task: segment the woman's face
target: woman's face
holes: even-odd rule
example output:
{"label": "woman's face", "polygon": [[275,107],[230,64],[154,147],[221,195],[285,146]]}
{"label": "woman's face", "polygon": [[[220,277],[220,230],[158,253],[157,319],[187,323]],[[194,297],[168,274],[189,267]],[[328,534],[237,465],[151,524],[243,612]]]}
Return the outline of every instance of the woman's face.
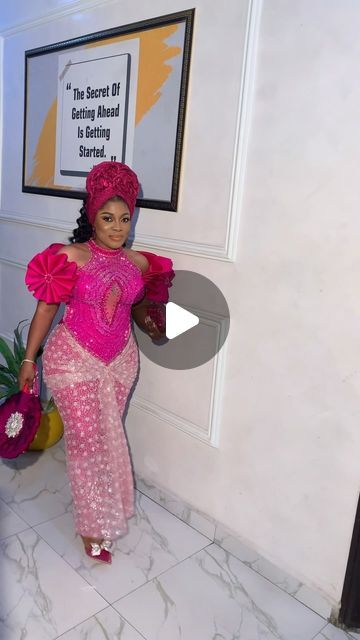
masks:
{"label": "woman's face", "polygon": [[99,246],[112,249],[120,248],[126,242],[131,228],[130,215],[127,204],[121,200],[109,200],[97,212],[93,226],[94,230],[94,238]]}

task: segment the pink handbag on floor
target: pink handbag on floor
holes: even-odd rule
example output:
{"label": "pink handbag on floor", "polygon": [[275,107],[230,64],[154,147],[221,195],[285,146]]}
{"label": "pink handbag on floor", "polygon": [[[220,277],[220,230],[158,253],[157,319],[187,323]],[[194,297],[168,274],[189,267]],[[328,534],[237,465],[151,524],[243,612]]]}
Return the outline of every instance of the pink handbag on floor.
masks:
{"label": "pink handbag on floor", "polygon": [[9,397],[0,407],[0,457],[7,458],[14,458],[25,452],[35,436],[41,420],[41,402],[39,397],[37,372],[34,381],[33,390],[29,390],[27,385],[20,391]]}

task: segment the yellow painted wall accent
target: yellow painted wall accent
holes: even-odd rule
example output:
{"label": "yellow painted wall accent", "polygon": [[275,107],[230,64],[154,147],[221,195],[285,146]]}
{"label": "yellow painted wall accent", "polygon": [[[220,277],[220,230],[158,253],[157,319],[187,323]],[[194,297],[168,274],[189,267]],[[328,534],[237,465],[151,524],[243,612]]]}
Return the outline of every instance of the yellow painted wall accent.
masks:
{"label": "yellow painted wall accent", "polygon": [[[34,156],[34,166],[32,174],[27,181],[27,185],[45,187],[49,188],[54,187],[55,155],[56,131],[57,103],[57,97],[49,109],[42,128]],[[64,188],[58,185],[57,188]]]}

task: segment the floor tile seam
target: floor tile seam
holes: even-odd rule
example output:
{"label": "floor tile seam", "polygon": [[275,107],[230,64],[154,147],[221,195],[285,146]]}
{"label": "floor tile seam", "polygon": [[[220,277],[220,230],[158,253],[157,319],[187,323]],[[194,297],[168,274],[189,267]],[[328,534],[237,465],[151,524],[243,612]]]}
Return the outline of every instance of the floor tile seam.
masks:
{"label": "floor tile seam", "polygon": [[[244,566],[251,570],[251,571],[265,580],[280,591],[290,597],[294,599],[300,605],[301,605],[326,622],[325,626],[331,622],[313,609],[301,601],[292,594],[287,591],[275,583],[265,576],[246,564],[236,556],[227,550],[226,550],[221,547],[216,543],[214,543],[226,553],[230,555],[237,560]],[[205,548],[206,553],[214,560],[214,557],[208,552],[207,548]],[[321,632],[318,630],[317,634]]]}
{"label": "floor tile seam", "polygon": [[[58,515],[51,518],[49,518],[46,520],[42,520],[39,522],[33,522],[32,525],[29,521],[29,528],[30,526],[33,530],[34,527],[38,527],[42,524],[46,524],[49,522],[51,522],[57,518],[61,518],[69,513],[71,514],[71,511],[64,511],[64,513],[58,513]],[[21,516],[18,517],[23,520],[25,519]]]}
{"label": "floor tile seam", "polygon": [[104,608],[89,616],[83,620],[80,621],[68,629],[67,629],[59,636],[58,636],[52,640],[59,640],[65,636],[68,633],[75,630],[77,626],[86,622],[99,614],[103,611],[107,610],[110,606],[105,606]]}
{"label": "floor tile seam", "polygon": [[320,634],[325,630],[327,626],[329,626],[330,623],[328,622],[326,623],[325,624],[323,628],[322,626],[322,629],[317,632],[316,633],[312,638],[311,640],[316,640],[318,638],[319,634]]}
{"label": "floor tile seam", "polygon": [[[250,565],[237,556],[232,553],[227,549],[223,547],[216,542],[213,542],[220,548],[225,552],[231,555],[249,569],[281,591],[285,594],[289,596],[321,618],[326,621],[326,624],[331,624],[330,619],[325,617],[309,605],[308,605],[301,600],[297,596],[290,592]],[[306,586],[302,582],[300,586]],[[313,590],[315,593],[317,591]]]}
{"label": "floor tile seam", "polygon": [[75,568],[71,565],[69,561],[60,554],[40,533],[35,530],[37,529],[32,528],[35,533],[71,568],[79,577],[86,581],[99,596],[110,606],[119,601],[123,598],[144,586],[165,573],[170,570],[181,564],[198,553],[204,550],[213,543],[199,549],[185,558],[176,562],[175,564],[156,575],[151,578],[140,585],[123,596],[112,601],[108,600],[103,594],[99,592],[97,588],[85,577]]}
{"label": "floor tile seam", "polygon": [[[43,522],[34,524],[27,527],[26,531],[31,530],[37,535],[62,559],[77,575],[88,583],[100,597],[104,599],[107,604],[111,606],[115,602],[119,600],[118,598],[111,602],[90,583],[88,579],[81,574],[78,570],[71,565],[71,563],[54,548],[47,539],[44,538],[42,534],[38,532],[35,528],[36,527],[51,521],[64,515],[69,512],[65,512],[64,514],[61,514]],[[121,597],[125,597],[143,586],[164,573],[169,570],[172,569],[186,560],[192,557],[201,551],[205,549],[213,543],[207,536],[203,537],[209,540],[209,544],[205,544],[202,548],[197,550],[192,554],[183,559],[178,561],[173,565],[167,569],[148,580],[138,587]]]}
{"label": "floor tile seam", "polygon": [[[11,503],[7,503],[4,499],[0,497],[0,499],[13,514],[25,522],[28,526],[28,527],[32,527],[49,522],[54,519],[61,516],[67,514],[65,513],[69,513],[69,511],[65,511],[64,513],[56,515],[46,520],[38,522],[29,522],[24,515],[19,515],[15,509],[11,506]],[[57,493],[62,490],[63,490],[65,486],[69,485],[69,482],[68,482],[58,490],[57,489],[55,493]],[[34,499],[35,498],[26,498],[22,501],[24,502],[28,502]]]}
{"label": "floor tile seam", "polygon": [[[27,520],[22,516],[21,516],[12,509],[12,512],[20,518],[27,524],[28,528],[33,528],[31,527],[36,526],[36,523],[32,523]],[[9,508],[11,508],[10,506]]]}
{"label": "floor tile seam", "polygon": [[[40,533],[33,529],[36,534],[62,559],[76,574],[79,577],[87,583],[92,589],[95,592],[106,602],[107,606],[111,606],[111,602],[108,601],[105,596],[98,591],[95,586],[74,567],[72,566],[70,562],[55,549]],[[106,608],[108,607],[103,607]],[[95,615],[97,614],[92,614]]]}
{"label": "floor tile seam", "polygon": [[[224,547],[219,544],[216,540],[216,524],[215,527],[215,535],[213,539],[210,538],[201,533],[200,531],[185,521],[175,514],[174,515],[171,511],[151,497],[139,489],[137,491],[154,502],[156,504],[164,509],[169,513],[199,533],[212,542],[212,544],[215,544],[227,553],[229,553],[238,560],[245,566],[246,566],[258,575],[265,579],[279,589],[284,593],[292,597],[300,604],[301,604],[326,621],[327,624],[331,622],[326,618],[316,611],[309,606],[305,604],[299,599],[284,588],[280,586],[262,573],[246,563],[237,556],[233,554]],[[294,577],[289,574],[285,574],[290,577]],[[205,550],[206,547],[212,545],[206,545]]]}
{"label": "floor tile seam", "polygon": [[185,524],[204,537],[210,541],[214,543],[216,537],[212,538],[204,534],[189,523],[181,518],[181,517],[175,514],[163,505],[158,502],[153,498],[149,496],[145,493],[140,490],[141,489],[136,489],[137,491],[153,502],[158,506],[162,508],[169,513],[179,520],[184,524]]}
{"label": "floor tile seam", "polygon": [[108,605],[96,613],[89,616],[85,619],[77,623],[73,626],[65,631],[59,636],[58,636],[52,640],[61,640],[65,635],[71,631],[75,631],[76,627],[89,621],[104,611],[106,611],[111,608],[116,614],[118,616],[123,620],[141,636],[144,640],[148,640],[136,627],[126,619],[124,615],[119,613],[112,605]]}
{"label": "floor tile seam", "polygon": [[316,640],[319,634],[321,634],[327,627],[331,627],[335,629],[344,633],[345,635],[354,640],[359,640],[357,639],[359,638],[352,634],[357,633],[359,637],[359,631],[352,630],[352,631],[342,626],[337,626],[332,623],[329,621],[312,639],[312,640]]}
{"label": "floor tile seam", "polygon": [[[143,587],[151,583],[156,579],[162,576],[166,573],[176,568],[188,560],[192,558],[202,551],[206,550],[206,547],[202,547],[204,548],[199,549],[193,553],[186,557],[180,560],[170,567],[164,570],[142,584],[136,587],[120,598],[118,598],[111,603],[113,607],[113,605],[118,602],[130,595],[131,595]],[[209,546],[213,543],[211,543],[206,546]]]}
{"label": "floor tile seam", "polygon": [[[42,540],[44,542],[72,569],[76,574],[91,586],[96,593],[105,601],[106,605],[102,609],[82,620],[79,620],[74,626],[67,629],[59,636],[58,636],[52,640],[57,640],[73,629],[80,624],[81,624],[90,618],[96,615],[102,611],[106,609],[111,605],[102,594],[101,594],[94,588],[92,584],[91,584],[80,574],[78,572],[73,566],[51,546],[47,540],[45,540],[42,535],[30,526],[26,531],[33,530],[35,534],[39,536]],[[17,534],[13,534],[13,536],[17,536]]]}
{"label": "floor tile seam", "polygon": [[13,533],[0,538],[0,544],[6,540],[21,533],[23,533],[32,529],[33,528],[29,525],[24,529],[22,529]]}
{"label": "floor tile seam", "polygon": [[148,580],[147,580],[137,587],[133,589],[120,598],[115,598],[115,600],[110,601],[101,593],[96,588],[93,584],[76,569],[71,565],[69,561],[65,558],[35,529],[31,527],[36,534],[60,557],[77,575],[88,583],[105,602],[110,606],[124,598],[134,592],[148,584],[160,576],[181,564],[190,558],[194,556],[213,544],[212,542],[211,542],[200,549],[198,549],[188,556],[178,561],[170,567],[159,573]]}
{"label": "floor tile seam", "polygon": [[30,523],[24,516],[20,516],[10,504],[6,502],[3,498],[0,498],[0,499],[13,514],[19,518],[26,524],[27,524],[28,528],[30,527],[30,528],[34,526],[34,523]]}
{"label": "floor tile seam", "polygon": [[134,624],[129,621],[123,614],[116,610],[114,606],[112,605],[110,605],[111,607],[126,623],[127,624],[135,630],[144,640],[148,640],[134,625]]}
{"label": "floor tile seam", "polygon": [[[211,544],[215,544],[224,551],[228,553],[238,560],[244,565],[279,589],[280,590],[294,599],[300,604],[304,606],[330,624],[330,621],[322,616],[322,615],[304,603],[295,596],[282,587],[277,584],[260,572],[223,547],[213,539],[210,538],[172,512],[163,505],[158,503],[158,502],[139,489],[135,489],[141,494],[169,513],[201,535],[205,538],[210,541],[210,544],[204,546],[203,549],[207,549]],[[17,516],[23,520],[28,526],[24,529],[1,539],[0,542],[7,539],[13,535],[32,529],[50,546],[52,550],[56,552],[76,573],[90,584],[80,573],[39,534],[35,529],[36,526],[39,526],[50,522],[69,513],[69,511],[64,512],[46,520],[31,524],[26,521],[23,517],[18,514],[1,498],[0,498],[9,509]],[[105,597],[95,589],[100,596],[110,605],[112,603],[107,601]],[[148,579],[142,586],[152,581]],[[161,575],[168,570],[166,570],[158,575]],[[195,554],[192,554],[187,557],[191,557]],[[180,563],[187,559],[186,557]],[[170,569],[176,566],[175,564]],[[133,591],[128,592],[133,594]]]}

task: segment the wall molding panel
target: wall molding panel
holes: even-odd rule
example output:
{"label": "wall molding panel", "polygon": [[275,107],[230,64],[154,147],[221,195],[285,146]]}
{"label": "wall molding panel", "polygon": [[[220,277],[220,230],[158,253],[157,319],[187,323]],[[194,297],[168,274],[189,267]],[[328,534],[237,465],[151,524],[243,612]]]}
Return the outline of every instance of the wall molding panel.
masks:
{"label": "wall molding panel", "polygon": [[28,265],[24,263],[19,261],[10,259],[0,256],[0,263],[2,263],[15,268],[19,268],[25,271],[27,266]]}
{"label": "wall molding panel", "polygon": [[30,216],[32,217],[26,217],[18,213],[4,210],[0,210],[0,223],[18,224],[32,227],[65,232],[71,232],[76,223],[74,220],[74,224],[70,224],[65,221],[64,220],[38,217]]}
{"label": "wall molding panel", "polygon": [[[212,375],[210,396],[206,400],[209,409],[207,422],[203,425],[197,424],[175,413],[164,407],[143,397],[135,392],[131,402],[133,406],[143,411],[192,436],[213,447],[218,448],[220,432],[222,409],[222,403],[225,380],[225,368],[227,344],[226,340],[223,346],[213,359]],[[218,314],[206,313],[202,310],[187,306],[187,310],[200,317],[200,324],[204,324],[214,328],[216,332],[217,343],[219,346],[225,327],[226,319]]]}
{"label": "wall molding panel", "polygon": [[[231,260],[223,255],[223,250],[220,246],[216,247],[210,245],[194,243],[175,239],[167,239],[157,235],[148,235],[136,234],[136,243],[134,236],[129,236],[130,242],[133,242],[133,247],[144,247],[174,252],[196,257],[215,259],[223,261],[230,262]],[[50,219],[39,217],[26,218],[20,214],[4,210],[0,211],[0,223],[17,224],[38,228],[66,233],[71,233],[76,224],[75,221],[70,223],[64,220],[54,218]]]}

